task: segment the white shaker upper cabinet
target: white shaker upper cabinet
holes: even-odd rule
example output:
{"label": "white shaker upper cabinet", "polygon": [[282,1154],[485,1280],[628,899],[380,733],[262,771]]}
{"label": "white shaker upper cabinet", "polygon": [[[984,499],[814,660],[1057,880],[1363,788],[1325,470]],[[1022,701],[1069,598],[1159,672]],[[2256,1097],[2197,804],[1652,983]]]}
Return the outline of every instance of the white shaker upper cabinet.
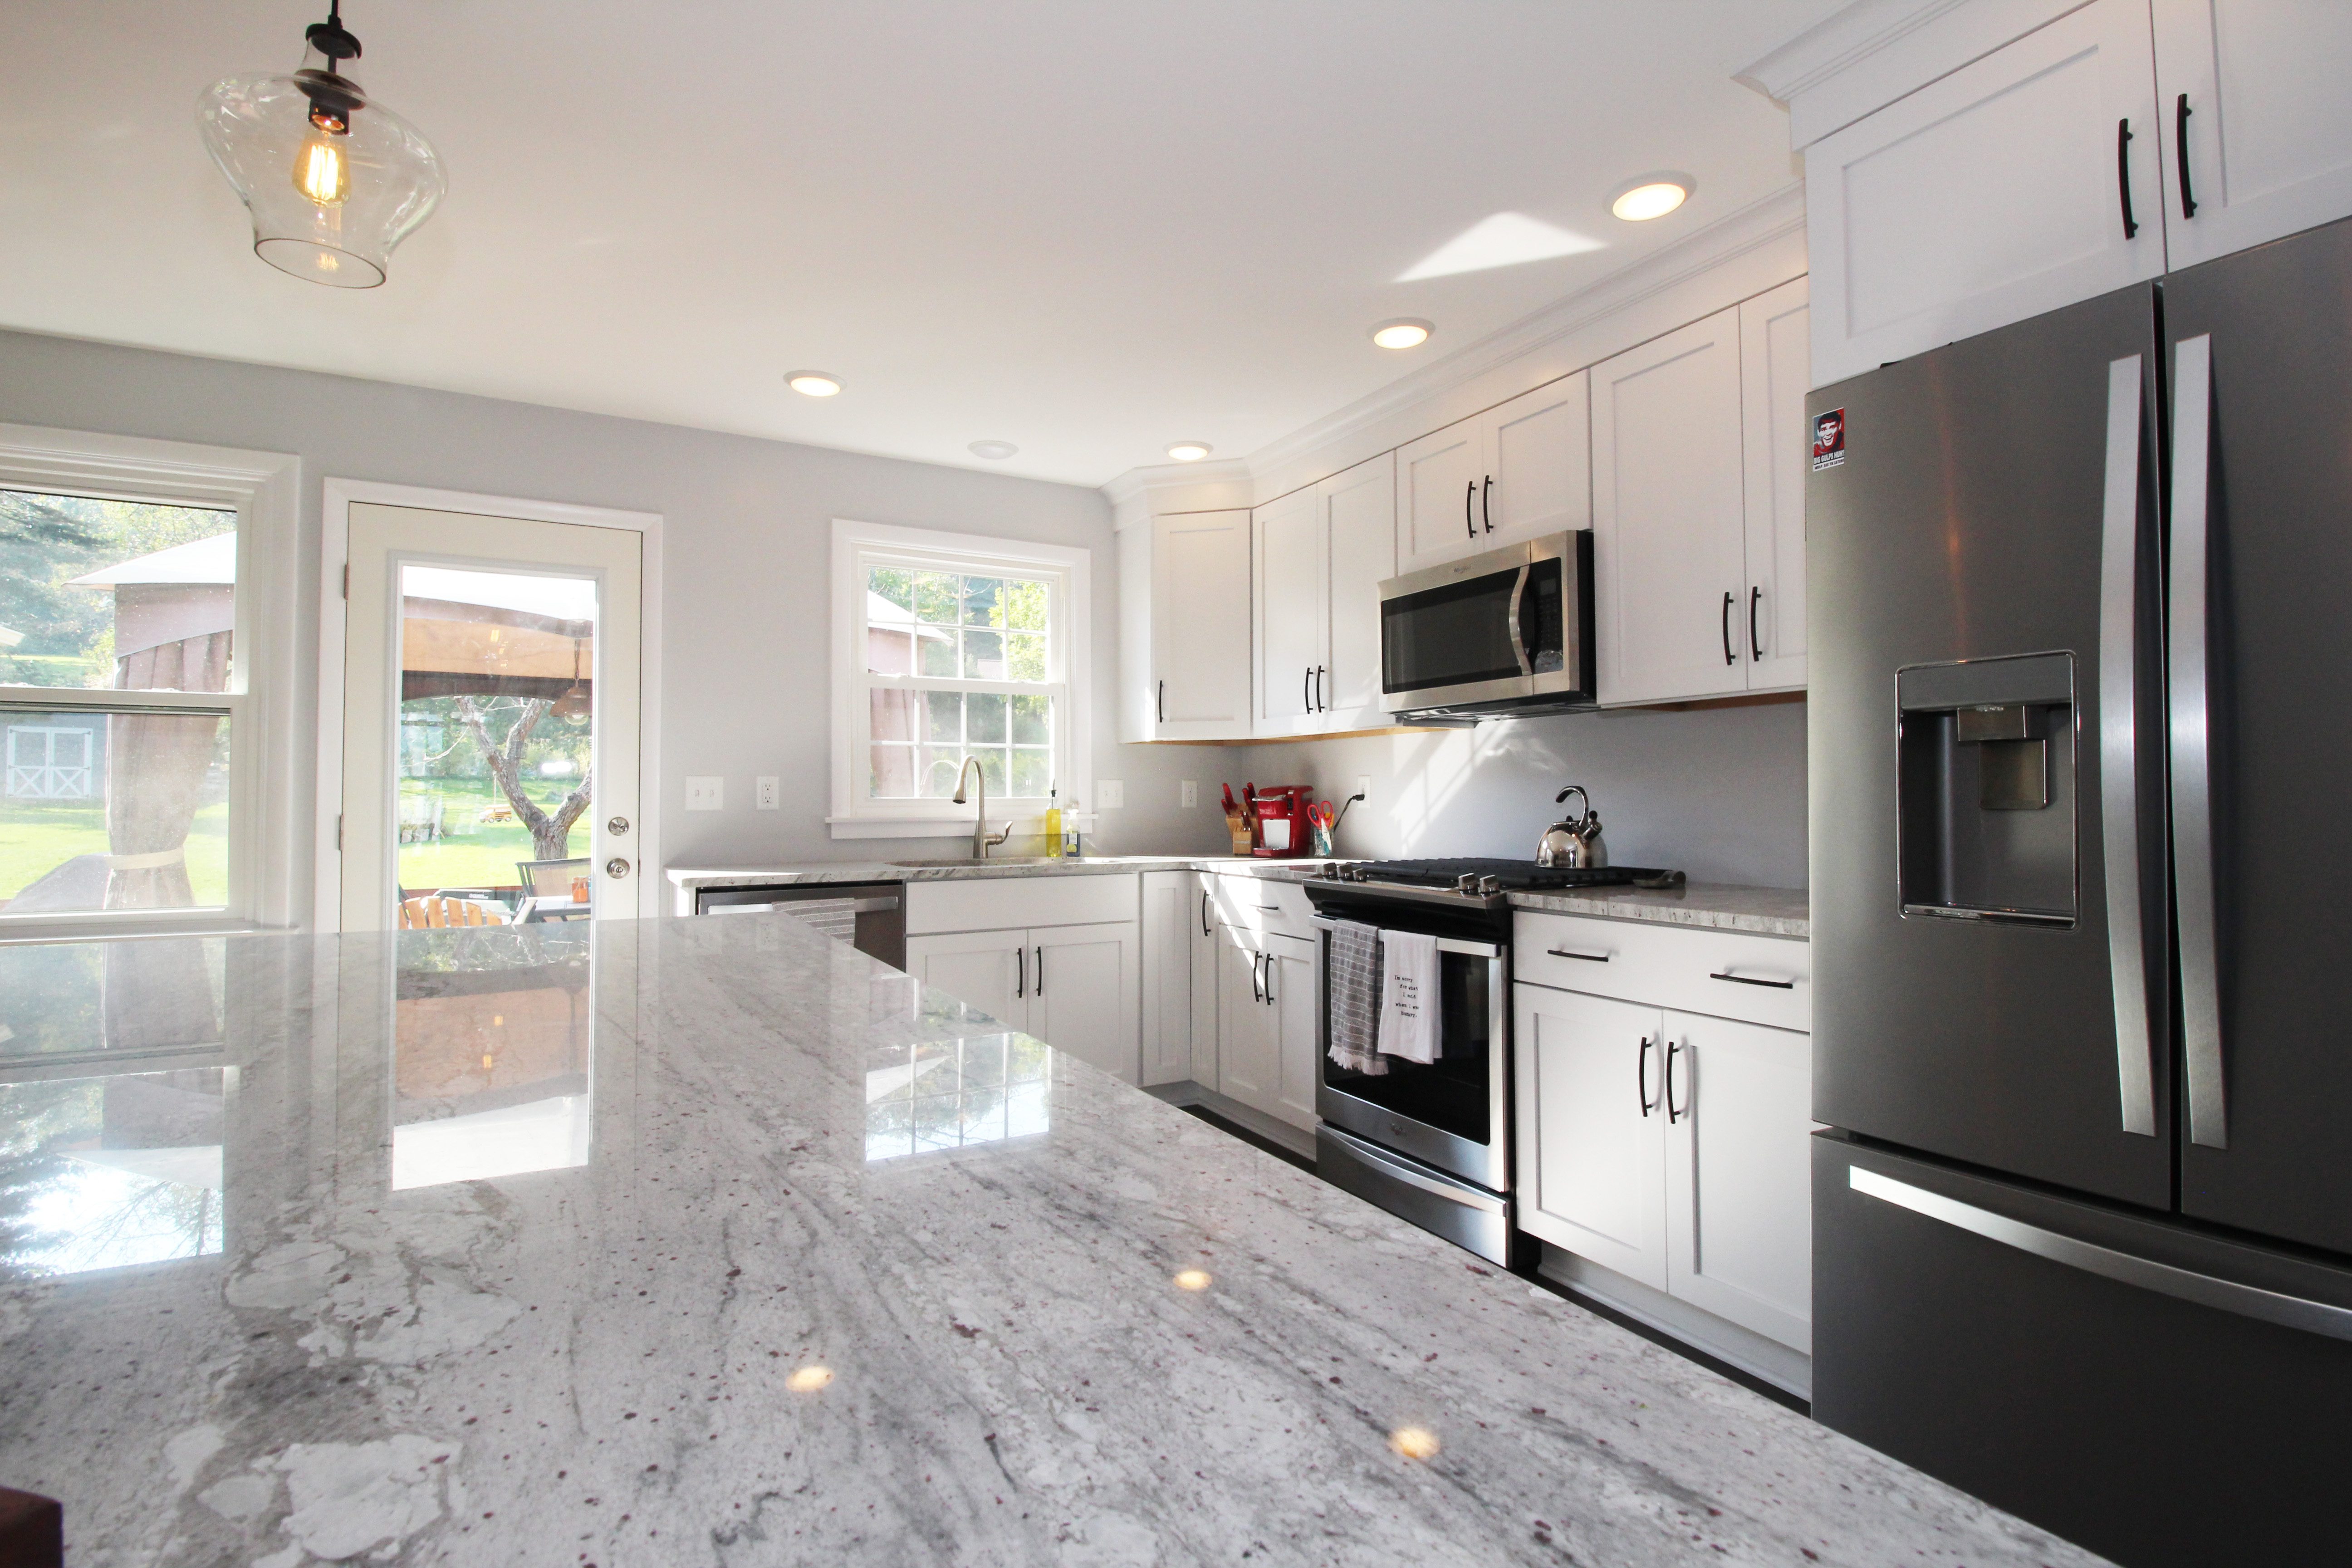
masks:
{"label": "white shaker upper cabinet", "polygon": [[1740,309],[1746,555],[1749,595],[1735,610],[1736,645],[1745,644],[1747,685],[1749,690],[1801,689],[1807,684],[1806,641],[1805,482],[1811,458],[1811,431],[1805,405],[1810,384],[1809,279],[1799,279],[1743,303]]}
{"label": "white shaker upper cabinet", "polygon": [[1384,454],[1322,481],[1315,489],[1324,578],[1323,614],[1328,668],[1316,684],[1320,729],[1339,731],[1381,727],[1391,721],[1382,696],[1379,585],[1396,574],[1395,455]]}
{"label": "white shaker upper cabinet", "polygon": [[1590,526],[1591,500],[1587,374],[1581,372],[1552,382],[1405,446],[1397,452],[1397,573],[1402,574],[1518,541]]}
{"label": "white shaker upper cabinet", "polygon": [[1308,487],[1255,509],[1252,515],[1255,625],[1252,732],[1260,736],[1307,732],[1320,728],[1315,690],[1317,671],[1328,666],[1328,646],[1323,633],[1323,555],[1316,491]]}
{"label": "white shaker upper cabinet", "polygon": [[2156,58],[2167,188],[2163,195],[2170,267],[2177,269],[2352,214],[2352,97],[2345,77],[2352,63],[2352,5],[2341,0],[2153,0]]}
{"label": "white shaker upper cabinet", "polygon": [[1656,702],[1738,693],[1748,689],[1746,610],[1750,584],[1745,540],[1740,309],[1735,306],[1594,366],[1591,372],[1598,697],[1602,704]]}
{"label": "white shaker upper cabinet", "polygon": [[1153,519],[1150,603],[1152,673],[1145,739],[1235,739],[1252,731],[1251,515],[1246,510],[1165,515]]}
{"label": "white shaker upper cabinet", "polygon": [[1400,575],[1460,557],[1481,548],[1477,509],[1480,483],[1486,474],[1486,433],[1479,417],[1472,417],[1437,430],[1396,450],[1396,565]]}
{"label": "white shaker upper cabinet", "polygon": [[[2158,109],[2147,0],[2096,0],[1815,143],[1806,151],[1809,257],[1819,307],[1811,319],[1813,384],[1825,385],[1901,358],[2159,275],[2167,267],[2162,146],[2174,126]],[[2245,0],[2245,12],[2315,9]]]}

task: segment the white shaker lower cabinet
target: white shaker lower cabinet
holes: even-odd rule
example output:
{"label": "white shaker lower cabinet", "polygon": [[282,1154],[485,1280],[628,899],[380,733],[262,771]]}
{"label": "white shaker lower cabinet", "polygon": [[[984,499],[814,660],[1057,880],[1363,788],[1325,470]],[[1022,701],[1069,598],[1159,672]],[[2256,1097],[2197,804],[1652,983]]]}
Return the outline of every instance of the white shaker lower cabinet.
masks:
{"label": "white shaker lower cabinet", "polygon": [[1192,952],[1207,902],[1196,872],[1175,870],[1141,873],[1141,1038],[1142,1084],[1149,1086],[1184,1081],[1192,1077],[1193,1026]]}
{"label": "white shaker lower cabinet", "polygon": [[1214,873],[1188,873],[1191,886],[1186,932],[1190,947],[1191,1044],[1189,1078],[1199,1084],[1213,1089],[1219,1081],[1219,954],[1221,940],[1214,912]]}
{"label": "white shaker lower cabinet", "polygon": [[1220,922],[1217,931],[1218,1076],[1209,1088],[1248,1107],[1310,1131],[1316,1125],[1315,1098],[1318,1077],[1315,944],[1295,936],[1263,932]]}
{"label": "white shaker lower cabinet", "polygon": [[1136,921],[911,936],[908,940],[908,970],[924,983],[1129,1083],[1139,1081],[1138,1025],[1141,944]]}
{"label": "white shaker lower cabinet", "polygon": [[[1521,1229],[1737,1325],[1810,1354],[1810,1234],[1811,1037],[1803,1031],[1682,1010],[1702,1005],[1738,1009],[1745,997],[1668,986],[1656,1001],[1628,1001],[1521,982],[1515,986]],[[1554,945],[1632,962],[1643,954],[1610,951],[1609,922],[1546,919],[1540,933]],[[1707,933],[1689,932],[1696,977],[1745,972],[1705,952]],[[1803,976],[1810,968],[1803,943],[1747,940],[1761,948],[1791,950],[1782,973]],[[1757,980],[1759,1008],[1787,1010],[1770,977]],[[1645,949],[1682,933],[1638,928]],[[1619,982],[1613,972],[1596,972],[1596,984]]]}
{"label": "white shaker lower cabinet", "polygon": [[1661,1290],[1668,1288],[1664,1119],[1658,1099],[1663,1056],[1659,1009],[1524,984],[1515,985],[1515,1047],[1518,1067],[1520,1228]]}
{"label": "white shaker lower cabinet", "polygon": [[1665,1191],[1667,1289],[1671,1295],[1810,1353],[1811,1040],[1803,1033],[1666,1011],[1661,1024],[1673,1070],[1658,1086],[1674,1096],[1666,1129]]}

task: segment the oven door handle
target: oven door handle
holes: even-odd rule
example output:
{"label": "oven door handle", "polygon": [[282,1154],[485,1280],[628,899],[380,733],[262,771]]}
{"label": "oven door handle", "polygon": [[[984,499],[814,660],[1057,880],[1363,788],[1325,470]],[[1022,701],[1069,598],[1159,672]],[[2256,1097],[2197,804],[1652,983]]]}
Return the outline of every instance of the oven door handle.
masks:
{"label": "oven door handle", "polygon": [[[1503,955],[1503,948],[1497,944],[1475,942],[1459,939],[1440,937],[1436,945],[1440,953],[1452,953],[1498,961]],[[1308,923],[1315,928],[1328,931],[1335,930],[1339,922],[1328,917],[1310,916]]]}

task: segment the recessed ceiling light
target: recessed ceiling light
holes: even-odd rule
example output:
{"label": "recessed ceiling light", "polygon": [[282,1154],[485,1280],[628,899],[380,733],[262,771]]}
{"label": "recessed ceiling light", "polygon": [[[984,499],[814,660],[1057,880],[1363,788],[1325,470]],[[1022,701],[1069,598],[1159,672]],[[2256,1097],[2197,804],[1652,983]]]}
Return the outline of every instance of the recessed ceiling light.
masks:
{"label": "recessed ceiling light", "polygon": [[1685,174],[1660,173],[1643,176],[1622,188],[1612,198],[1610,210],[1620,219],[1631,222],[1647,221],[1668,215],[1683,205],[1695,189],[1695,181]]}
{"label": "recessed ceiling light", "polygon": [[1018,447],[1009,441],[983,439],[971,443],[968,448],[971,453],[985,459],[1001,460],[1009,458],[1017,453]]}
{"label": "recessed ceiling light", "polygon": [[787,378],[788,384],[793,390],[812,397],[830,397],[843,391],[843,384],[839,378],[829,374],[816,371],[803,371],[791,374]]}
{"label": "recessed ceiling light", "polygon": [[1198,461],[1207,457],[1213,449],[1208,443],[1195,441],[1185,441],[1173,444],[1165,449],[1171,458],[1181,462]]}
{"label": "recessed ceiling light", "polygon": [[1371,332],[1371,339],[1376,345],[1389,349],[1399,350],[1415,347],[1427,341],[1433,330],[1432,323],[1419,319],[1395,319],[1378,324]]}

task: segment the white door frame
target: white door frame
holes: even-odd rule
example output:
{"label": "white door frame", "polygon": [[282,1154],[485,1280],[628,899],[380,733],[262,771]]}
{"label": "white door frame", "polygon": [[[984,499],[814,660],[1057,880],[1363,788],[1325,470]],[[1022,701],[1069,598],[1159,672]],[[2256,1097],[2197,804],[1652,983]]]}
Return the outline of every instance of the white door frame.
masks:
{"label": "white door frame", "polygon": [[323,482],[321,547],[314,929],[323,932],[341,929],[341,856],[338,839],[342,795],[343,684],[347,616],[343,588],[349,552],[351,504],[367,503],[638,531],[644,536],[641,621],[641,718],[639,749],[639,842],[635,915],[651,919],[666,913],[660,853],[660,735],[662,568],[662,515],[562,502],[526,500],[329,477]]}

